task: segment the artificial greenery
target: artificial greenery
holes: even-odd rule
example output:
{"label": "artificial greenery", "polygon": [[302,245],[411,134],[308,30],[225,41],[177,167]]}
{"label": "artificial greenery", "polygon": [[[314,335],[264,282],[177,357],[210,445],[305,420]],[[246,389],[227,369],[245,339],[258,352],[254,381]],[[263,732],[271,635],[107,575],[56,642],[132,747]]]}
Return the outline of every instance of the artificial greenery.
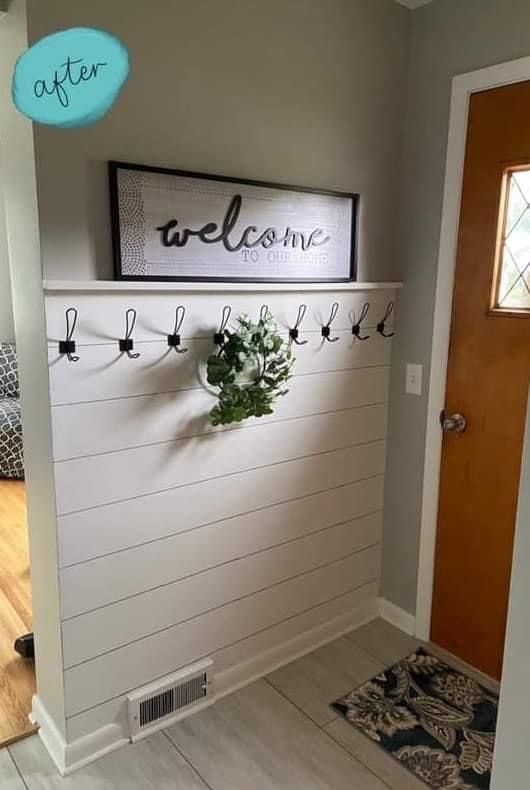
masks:
{"label": "artificial greenery", "polygon": [[255,324],[245,314],[237,318],[237,330],[225,329],[223,333],[224,340],[218,352],[210,356],[207,361],[207,382],[218,389],[218,402],[210,412],[210,419],[213,425],[240,422],[250,417],[259,417],[273,413],[276,397],[285,395],[289,391],[283,387],[290,377],[294,360],[288,343],[281,337],[271,314],[267,311]]}

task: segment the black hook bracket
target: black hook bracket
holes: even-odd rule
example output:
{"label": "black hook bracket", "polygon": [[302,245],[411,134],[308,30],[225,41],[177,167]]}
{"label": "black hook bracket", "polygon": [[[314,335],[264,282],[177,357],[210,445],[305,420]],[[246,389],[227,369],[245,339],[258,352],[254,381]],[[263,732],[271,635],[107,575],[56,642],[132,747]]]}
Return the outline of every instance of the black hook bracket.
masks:
{"label": "black hook bracket", "polygon": [[176,353],[182,354],[187,352],[188,348],[181,348],[181,336],[180,332],[185,316],[185,306],[180,305],[176,308],[175,315],[175,323],[173,333],[167,335],[167,343],[169,347],[174,349]]}
{"label": "black hook bracket", "polygon": [[67,309],[65,313],[66,323],[66,335],[65,339],[59,342],[59,354],[67,356],[68,361],[73,362],[79,361],[79,356],[75,356],[76,348],[76,343],[73,339],[78,317],[78,310],[72,307]]}
{"label": "black hook bracket", "polygon": [[363,305],[359,319],[357,321],[356,318],[355,313],[353,313],[353,323],[351,331],[353,336],[358,339],[362,341],[368,340],[370,336],[368,335],[361,335],[361,323],[365,320],[370,309],[370,304],[371,303],[367,302]]}
{"label": "black hook bracket", "polygon": [[269,306],[265,304],[263,304],[260,309],[259,320],[260,322],[264,323],[268,320],[267,319],[270,314]]}
{"label": "black hook bracket", "polygon": [[225,333],[232,310],[230,306],[225,305],[223,309],[221,323],[218,330],[214,335],[214,342],[217,346],[222,347],[225,341]]}
{"label": "black hook bracket", "polygon": [[387,306],[385,313],[381,321],[377,325],[377,332],[386,338],[393,337],[395,333],[391,332],[387,333],[385,329],[386,322],[394,311],[394,302],[390,301]]}
{"label": "black hook bracket", "polygon": [[307,344],[308,340],[302,341],[299,340],[299,328],[303,320],[307,310],[307,306],[305,304],[299,305],[298,315],[294,327],[289,329],[289,333],[290,341],[294,341],[298,345],[303,345]]}
{"label": "black hook bracket", "polygon": [[140,352],[133,353],[134,343],[132,336],[136,321],[137,313],[135,309],[129,308],[126,312],[126,332],[125,337],[119,340],[119,346],[120,352],[125,353],[131,359],[136,359],[140,356]]}
{"label": "black hook bracket", "polygon": [[340,303],[336,302],[332,305],[330,317],[327,323],[322,327],[321,332],[323,338],[327,341],[332,343],[337,342],[341,339],[337,336],[331,339],[331,325],[335,319],[339,309],[339,304]]}
{"label": "black hook bracket", "polygon": [[[260,309],[259,319],[258,324],[260,326],[264,326],[266,322],[268,317],[270,317],[270,313],[269,306],[265,304],[263,304]],[[256,333],[253,337],[253,341],[259,342],[260,338],[260,334]]]}

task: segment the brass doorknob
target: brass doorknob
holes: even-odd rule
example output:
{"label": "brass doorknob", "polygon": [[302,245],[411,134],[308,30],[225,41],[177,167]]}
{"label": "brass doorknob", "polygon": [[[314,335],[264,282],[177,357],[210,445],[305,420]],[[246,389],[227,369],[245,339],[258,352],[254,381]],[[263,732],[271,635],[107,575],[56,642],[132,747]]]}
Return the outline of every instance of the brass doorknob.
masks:
{"label": "brass doorknob", "polygon": [[448,415],[444,412],[442,412],[440,418],[441,425],[444,432],[464,433],[467,427],[467,420],[465,416],[459,413]]}

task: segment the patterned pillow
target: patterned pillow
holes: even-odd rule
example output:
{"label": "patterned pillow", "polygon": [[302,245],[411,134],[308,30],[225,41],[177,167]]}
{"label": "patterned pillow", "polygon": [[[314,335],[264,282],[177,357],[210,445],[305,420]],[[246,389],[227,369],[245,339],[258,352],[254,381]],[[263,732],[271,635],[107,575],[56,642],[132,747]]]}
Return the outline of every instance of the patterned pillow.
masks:
{"label": "patterned pillow", "polygon": [[23,450],[23,443],[20,400],[9,398],[11,399],[0,400],[0,477],[24,479]]}
{"label": "patterned pillow", "polygon": [[18,368],[16,350],[15,345],[8,343],[4,344],[0,343],[0,398],[19,398],[19,393]]}

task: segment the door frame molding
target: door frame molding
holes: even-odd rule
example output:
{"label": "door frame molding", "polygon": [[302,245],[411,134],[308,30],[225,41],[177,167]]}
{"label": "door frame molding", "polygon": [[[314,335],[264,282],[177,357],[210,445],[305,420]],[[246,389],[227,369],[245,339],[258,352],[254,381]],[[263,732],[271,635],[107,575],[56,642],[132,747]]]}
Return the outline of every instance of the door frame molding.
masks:
{"label": "door frame molding", "polygon": [[428,399],[421,517],[418,577],[416,607],[416,636],[427,641],[430,637],[432,607],[442,445],[442,434],[439,424],[439,416],[445,404],[446,384],[457,249],[470,98],[473,93],[520,82],[530,80],[530,56],[455,76],[452,82],[452,89],[444,191],[434,310],[433,335]]}

